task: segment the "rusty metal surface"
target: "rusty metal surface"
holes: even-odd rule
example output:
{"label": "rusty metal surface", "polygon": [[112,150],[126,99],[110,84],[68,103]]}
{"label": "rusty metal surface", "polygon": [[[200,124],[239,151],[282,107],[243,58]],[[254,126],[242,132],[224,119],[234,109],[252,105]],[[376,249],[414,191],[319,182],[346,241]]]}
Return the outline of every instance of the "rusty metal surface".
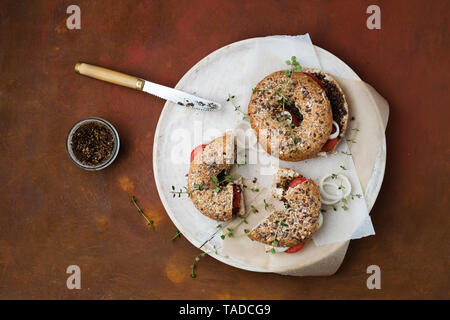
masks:
{"label": "rusty metal surface", "polygon": [[[296,299],[327,298],[449,298],[448,258],[449,188],[449,51],[448,1],[379,1],[382,14],[382,30],[368,30],[365,26],[367,1],[341,1],[77,1],[82,13],[81,30],[67,30],[66,24],[68,1],[2,1],[0,5],[0,194],[0,298],[101,299],[217,298]],[[198,264],[198,279],[191,279],[189,267],[198,251],[184,239],[169,241],[175,230],[158,197],[152,173],[152,152],[153,134],[164,102],[155,97],[80,76],[72,70],[77,60],[100,65],[171,86],[195,63],[210,52],[232,42],[252,37],[279,34],[301,34],[309,32],[314,43],[340,57],[390,102],[391,114],[387,134],[388,155],[385,180],[372,214],[377,235],[351,242],[346,258],[337,274],[328,278],[298,278],[241,271],[205,256]],[[118,129],[121,140],[121,150],[115,164],[100,172],[86,172],[76,167],[66,154],[65,141],[68,131],[79,120],[91,116],[104,117]],[[65,269],[72,264],[80,265],[82,273],[82,290],[67,290]],[[382,272],[382,290],[368,290],[366,268],[372,264],[380,265]],[[155,222],[155,231],[151,230],[129,202],[129,194],[135,195],[144,210]]]}

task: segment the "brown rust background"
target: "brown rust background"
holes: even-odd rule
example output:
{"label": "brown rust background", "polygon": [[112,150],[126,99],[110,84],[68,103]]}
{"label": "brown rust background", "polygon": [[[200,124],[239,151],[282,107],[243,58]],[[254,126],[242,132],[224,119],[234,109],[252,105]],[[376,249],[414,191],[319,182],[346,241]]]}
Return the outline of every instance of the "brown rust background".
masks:
{"label": "brown rust background", "polygon": [[[449,145],[449,1],[107,1],[80,1],[82,15],[81,30],[66,30],[66,7],[73,1],[2,1],[0,7],[0,298],[105,299],[114,298],[188,298],[195,299],[214,298],[299,299],[322,298],[449,298]],[[327,278],[299,278],[253,273],[233,268],[208,257],[199,262],[198,279],[191,280],[189,267],[198,251],[183,237],[173,243],[169,241],[175,230],[158,197],[152,172],[152,146],[156,124],[164,102],[154,97],[77,75],[73,70],[75,62],[82,61],[109,67],[173,87],[190,67],[210,52],[230,43],[247,38],[278,34],[301,34],[309,32],[314,43],[339,56],[390,102],[391,114],[387,132],[388,157],[384,184],[372,212],[377,235],[351,242],[347,256],[337,274]],[[69,159],[65,149],[66,136],[73,123],[90,116],[99,116],[111,121],[119,130],[122,145],[118,160],[102,172],[86,172],[76,167]],[[382,30],[366,29],[366,7],[374,3],[381,5]],[[82,290],[66,289],[66,267],[72,264],[80,265],[82,272]],[[382,268],[382,290],[368,290],[366,268],[373,263]],[[133,193],[156,225],[156,231],[150,230],[127,199]]]}

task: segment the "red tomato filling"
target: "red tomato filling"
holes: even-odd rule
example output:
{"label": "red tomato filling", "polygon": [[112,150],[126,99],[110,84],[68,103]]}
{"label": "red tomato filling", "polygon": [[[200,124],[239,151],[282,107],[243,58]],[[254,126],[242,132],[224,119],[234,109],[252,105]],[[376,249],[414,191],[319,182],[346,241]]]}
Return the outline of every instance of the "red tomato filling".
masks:
{"label": "red tomato filling", "polygon": [[322,148],[321,151],[327,152],[332,150],[336,145],[338,141],[338,139],[336,138],[332,139],[329,139]]}
{"label": "red tomato filling", "polygon": [[325,91],[326,91],[326,90],[322,83],[318,78],[311,74],[306,72],[303,72],[304,74],[308,76],[312,79]]}
{"label": "red tomato filling", "polygon": [[308,179],[302,178],[296,178],[290,182],[289,187],[290,188],[294,188],[298,185],[306,181]]}
{"label": "red tomato filling", "polygon": [[201,144],[203,145],[200,145],[193,149],[190,156],[190,163],[192,163],[197,153],[201,152],[207,145],[205,144]]}
{"label": "red tomato filling", "polygon": [[293,246],[283,252],[287,253],[295,253],[301,250],[305,245],[305,243],[300,243],[300,244]]}
{"label": "red tomato filling", "polygon": [[294,126],[298,127],[299,125],[299,121],[297,117],[290,111],[288,110],[284,110],[286,111],[290,114],[291,118],[291,123],[295,125]]}
{"label": "red tomato filling", "polygon": [[241,198],[241,190],[239,186],[235,185],[233,185],[233,207],[232,212],[233,214],[237,214],[240,208]]}

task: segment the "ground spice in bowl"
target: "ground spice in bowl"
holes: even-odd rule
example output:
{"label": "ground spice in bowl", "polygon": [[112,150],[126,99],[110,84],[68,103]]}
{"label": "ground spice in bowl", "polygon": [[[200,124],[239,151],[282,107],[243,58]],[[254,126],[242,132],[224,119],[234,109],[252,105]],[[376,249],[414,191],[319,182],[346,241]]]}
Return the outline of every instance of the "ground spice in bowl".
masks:
{"label": "ground spice in bowl", "polygon": [[112,154],[114,147],[114,139],[111,130],[101,123],[95,122],[90,122],[79,127],[72,136],[71,146],[75,156],[83,165],[92,166],[96,166],[107,161]]}
{"label": "ground spice in bowl", "polygon": [[79,166],[87,170],[99,170],[104,168],[113,162],[117,155],[120,143],[118,135],[116,130],[110,123],[103,119],[97,118],[88,118],[77,123],[70,132],[67,141],[67,149],[72,160]]}

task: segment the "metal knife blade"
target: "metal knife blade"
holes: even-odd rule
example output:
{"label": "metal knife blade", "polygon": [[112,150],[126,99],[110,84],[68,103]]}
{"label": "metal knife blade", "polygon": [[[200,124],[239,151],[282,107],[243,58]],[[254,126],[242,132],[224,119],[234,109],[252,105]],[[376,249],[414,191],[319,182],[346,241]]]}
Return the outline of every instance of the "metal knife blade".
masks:
{"label": "metal knife blade", "polygon": [[144,80],[144,85],[142,90],[150,94],[154,95],[163,99],[171,101],[178,104],[182,106],[194,108],[199,110],[206,111],[220,110],[222,108],[221,104],[216,102],[198,97],[176,89],[171,88],[148,81]]}

